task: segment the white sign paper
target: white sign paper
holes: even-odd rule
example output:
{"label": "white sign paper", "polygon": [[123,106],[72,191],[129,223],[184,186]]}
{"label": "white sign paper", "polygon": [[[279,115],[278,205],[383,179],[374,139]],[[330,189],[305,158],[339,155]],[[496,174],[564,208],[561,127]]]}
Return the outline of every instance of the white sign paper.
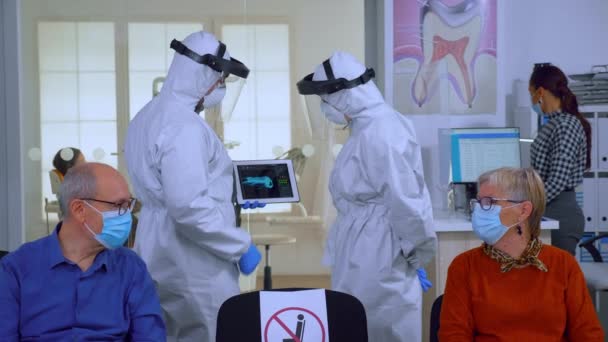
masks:
{"label": "white sign paper", "polygon": [[329,342],[325,290],[321,289],[309,290],[287,292],[281,291],[260,291],[260,305],[262,342]]}

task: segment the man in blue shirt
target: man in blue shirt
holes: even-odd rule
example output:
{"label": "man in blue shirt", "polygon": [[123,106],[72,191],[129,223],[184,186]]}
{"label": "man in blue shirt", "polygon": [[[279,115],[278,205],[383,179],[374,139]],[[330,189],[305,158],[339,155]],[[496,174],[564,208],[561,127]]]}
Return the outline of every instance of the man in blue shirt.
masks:
{"label": "man in blue shirt", "polygon": [[121,247],[129,234],[134,201],[131,197],[125,179],[113,168],[104,164],[88,163],[70,169],[61,187],[60,198],[64,219],[50,236],[25,244],[0,260],[0,341],[13,341],[33,339],[38,341],[95,340],[165,341],[166,335],[158,297],[144,262],[131,250]]}

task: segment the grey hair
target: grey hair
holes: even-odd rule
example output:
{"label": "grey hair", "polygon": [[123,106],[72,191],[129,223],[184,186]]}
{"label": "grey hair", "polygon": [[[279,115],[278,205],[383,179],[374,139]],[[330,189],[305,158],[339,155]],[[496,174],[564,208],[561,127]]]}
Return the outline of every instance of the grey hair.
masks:
{"label": "grey hair", "polygon": [[533,209],[528,219],[528,227],[533,238],[540,236],[540,223],[546,207],[546,198],[543,181],[539,175],[531,168],[501,168],[495,170],[489,171],[483,174],[479,177],[478,184],[480,186],[485,183],[493,185],[499,188],[510,200],[521,201],[528,201],[532,204]]}
{"label": "grey hair", "polygon": [[499,169],[489,171],[484,173],[479,177],[478,182],[479,186],[485,183],[496,186],[509,197],[509,199],[520,201],[528,199],[525,189],[522,185],[522,179],[521,177],[523,169],[504,167]]}
{"label": "grey hair", "polygon": [[93,165],[85,164],[70,168],[68,171],[60,188],[59,197],[60,207],[64,217],[70,217],[70,204],[74,199],[89,198],[95,197],[97,192],[97,183],[93,167]]}

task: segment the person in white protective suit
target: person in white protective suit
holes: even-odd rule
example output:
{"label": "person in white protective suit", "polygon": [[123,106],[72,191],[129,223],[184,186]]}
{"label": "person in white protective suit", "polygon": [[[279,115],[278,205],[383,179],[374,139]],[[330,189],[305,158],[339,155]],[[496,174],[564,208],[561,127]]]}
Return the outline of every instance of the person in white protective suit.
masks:
{"label": "person in white protective suit", "polygon": [[351,134],[336,158],[329,187],[338,215],[328,234],[324,260],[331,268],[332,289],[352,294],[362,302],[366,310],[368,325],[369,341],[396,342],[409,342],[422,341],[422,292],[431,286],[422,267],[432,259],[436,250],[436,235],[433,228],[432,209],[429,194],[424,181],[420,147],[417,142],[412,122],[386,104],[380,92],[372,80],[374,73],[373,69],[367,69],[352,56],[343,52],[337,52],[298,83],[299,93],[308,97],[319,95],[321,99],[320,109],[324,114],[314,114],[315,108],[308,108],[312,127],[320,127],[318,116],[324,115],[336,125],[349,125]]}
{"label": "person in white protective suit", "polygon": [[225,46],[210,33],[197,32],[190,35],[182,42],[173,39],[171,46],[176,52],[160,93],[139,112],[129,126],[125,147],[128,172],[137,197],[143,202],[134,249],[144,260],[157,287],[167,328],[168,341],[215,341],[216,320],[219,308],[224,301],[240,292],[238,282],[239,271],[250,274],[259,262],[260,255],[247,232],[235,226],[235,215],[232,200],[233,178],[233,165],[222,143],[214,132],[196,112],[214,106],[222,100],[224,79],[230,74],[243,78],[247,77],[249,70],[241,63],[229,56]]}

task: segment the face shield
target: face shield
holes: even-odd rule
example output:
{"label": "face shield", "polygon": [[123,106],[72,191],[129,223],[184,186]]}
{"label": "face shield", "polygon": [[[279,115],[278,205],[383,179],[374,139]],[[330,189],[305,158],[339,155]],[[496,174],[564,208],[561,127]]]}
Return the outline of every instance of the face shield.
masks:
{"label": "face shield", "polygon": [[307,122],[310,135],[314,139],[323,139],[331,128],[335,128],[327,119],[338,125],[343,124],[343,117],[345,113],[341,113],[329,103],[325,101],[326,96],[333,94],[342,90],[350,89],[366,83],[376,76],[373,69],[369,68],[357,78],[350,80],[335,77],[329,59],[323,62],[323,67],[328,80],[313,81],[313,73],[309,74],[297,83],[297,87],[299,92],[304,98],[305,111],[307,115]]}
{"label": "face shield", "polygon": [[202,102],[196,108],[199,112],[206,108],[210,108],[222,103],[222,117],[226,122],[230,119],[239,97],[246,78],[249,76],[249,69],[241,62],[234,58],[225,59],[226,45],[219,41],[218,51],[216,55],[206,54],[202,56],[191,50],[182,43],[174,39],[171,43],[171,48],[177,52],[189,58],[195,62],[205,65],[218,72],[218,79],[210,93],[204,96]]}
{"label": "face shield", "polygon": [[245,83],[245,79],[231,75],[224,80],[225,96],[222,102],[221,111],[222,120],[225,122],[229,122],[232,117],[232,115],[237,103],[244,85]]}

